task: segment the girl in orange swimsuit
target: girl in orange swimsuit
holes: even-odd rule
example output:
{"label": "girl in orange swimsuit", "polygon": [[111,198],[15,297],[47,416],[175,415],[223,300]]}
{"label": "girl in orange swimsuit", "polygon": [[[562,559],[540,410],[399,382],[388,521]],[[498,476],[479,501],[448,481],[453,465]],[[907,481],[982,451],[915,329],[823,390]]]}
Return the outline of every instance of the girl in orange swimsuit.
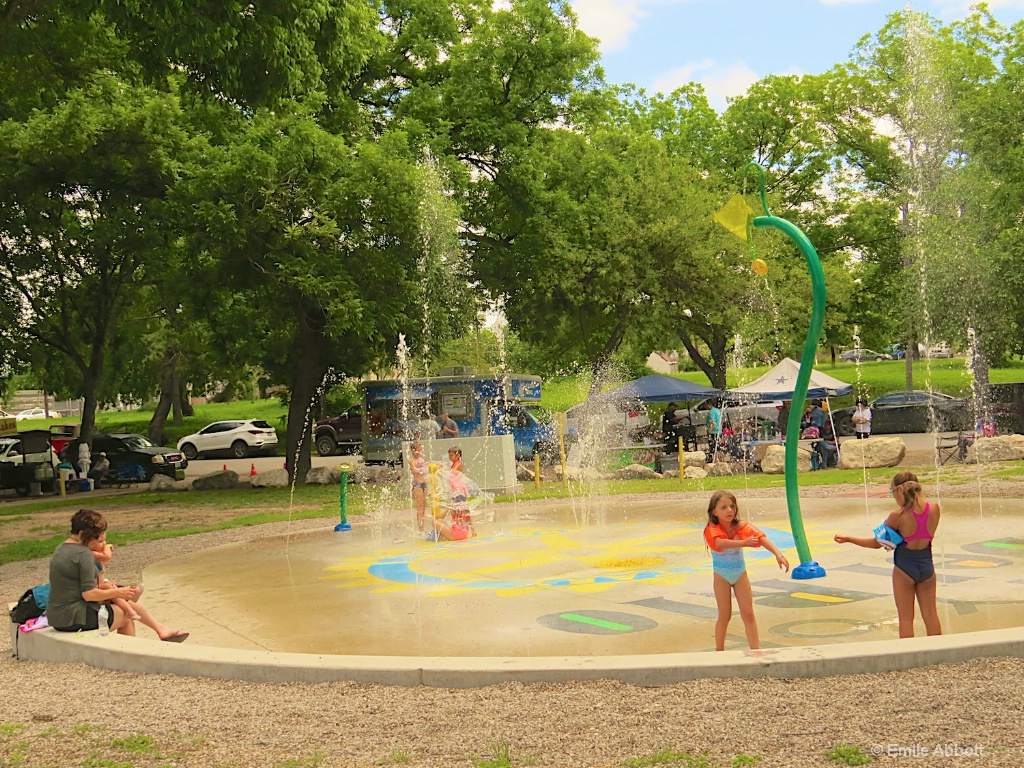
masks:
{"label": "girl in orange swimsuit", "polygon": [[752,591],[746,570],[742,547],[763,547],[775,555],[779,568],[789,572],[789,562],[760,529],[739,519],[737,498],[730,491],[718,490],[711,496],[708,511],[708,524],[704,531],[705,542],[711,551],[714,574],[714,592],[718,609],[718,617],[715,631],[716,651],[724,650],[727,629],[732,613],[732,594],[735,593],[749,646],[753,651],[759,648],[759,635],[753,610]]}
{"label": "girl in orange swimsuit", "polygon": [[[907,471],[895,474],[889,491],[900,508],[889,515],[885,522],[886,526],[896,531],[904,540],[895,547],[892,582],[899,623],[899,637],[906,638],[914,636],[915,599],[928,635],[942,635],[936,600],[937,581],[932,556],[932,543],[940,518],[939,503],[927,503],[922,496],[922,488],[915,474]],[[862,547],[876,549],[884,547],[876,538],[835,535],[835,541],[839,543],[852,543]]]}

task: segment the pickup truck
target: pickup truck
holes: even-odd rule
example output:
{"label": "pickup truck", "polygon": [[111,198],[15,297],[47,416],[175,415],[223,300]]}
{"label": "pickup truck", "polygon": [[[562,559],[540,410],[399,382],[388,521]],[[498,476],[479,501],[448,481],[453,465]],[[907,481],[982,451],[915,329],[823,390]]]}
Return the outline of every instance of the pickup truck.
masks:
{"label": "pickup truck", "polygon": [[340,415],[318,420],[314,426],[314,439],[317,452],[320,456],[329,456],[339,453],[358,453],[362,442],[362,432],[363,424],[362,415],[363,407],[360,403],[352,406]]}

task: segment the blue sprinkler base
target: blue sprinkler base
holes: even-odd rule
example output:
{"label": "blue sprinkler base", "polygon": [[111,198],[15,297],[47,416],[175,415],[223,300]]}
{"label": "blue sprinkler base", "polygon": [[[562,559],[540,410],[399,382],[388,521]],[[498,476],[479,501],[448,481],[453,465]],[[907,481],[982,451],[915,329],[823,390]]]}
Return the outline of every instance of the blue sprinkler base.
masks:
{"label": "blue sprinkler base", "polygon": [[334,530],[335,532],[344,531],[348,531],[352,530],[351,524],[347,522],[342,522],[335,526]]}
{"label": "blue sprinkler base", "polygon": [[810,562],[802,563],[791,571],[793,580],[806,580],[825,577],[827,572],[815,560]]}

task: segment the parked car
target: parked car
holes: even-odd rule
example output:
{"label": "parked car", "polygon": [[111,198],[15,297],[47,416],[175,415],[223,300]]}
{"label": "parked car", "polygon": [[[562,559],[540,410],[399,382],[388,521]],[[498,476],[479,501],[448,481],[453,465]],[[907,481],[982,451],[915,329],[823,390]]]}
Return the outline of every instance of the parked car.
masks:
{"label": "parked car", "polygon": [[941,342],[927,348],[927,356],[934,359],[937,358],[950,358],[954,357],[955,353],[951,346],[947,343]]}
{"label": "parked car", "polygon": [[315,422],[314,429],[314,437],[317,453],[321,456],[329,456],[339,452],[344,453],[358,453],[362,442],[362,404],[355,404],[338,416],[321,419]]}
{"label": "parked car", "polygon": [[62,416],[59,412],[46,410],[42,408],[36,408],[26,409],[16,415],[16,419],[20,421],[30,419],[57,418],[61,418]]}
{"label": "parked car", "polygon": [[93,438],[91,453],[94,455],[105,451],[112,468],[117,469],[119,464],[130,463],[138,464],[143,469],[146,483],[150,481],[155,474],[163,474],[178,480],[184,479],[184,472],[188,465],[188,460],[181,451],[154,445],[148,438],[141,435],[128,433],[116,433],[112,434],[96,434]]}
{"label": "parked car", "polygon": [[906,355],[906,351],[900,343],[895,343],[888,346],[885,351],[893,359],[898,360],[905,359]]}
{"label": "parked car", "polygon": [[213,423],[205,427],[197,433],[185,436],[176,443],[178,448],[190,461],[202,456],[229,455],[235,458],[243,458],[253,455],[264,454],[271,455],[277,450],[278,438],[275,430],[266,420],[228,420]]}
{"label": "parked car", "polygon": [[[940,431],[956,431],[970,428],[973,416],[970,404],[962,398],[956,398],[937,392],[915,390],[890,392],[884,395],[871,404],[872,418],[872,434],[917,433],[930,431],[934,428]],[[852,417],[855,407],[850,407],[833,412],[837,432],[841,435],[849,436],[855,433]],[[934,410],[934,426],[931,415]]]}
{"label": "parked car", "polygon": [[887,353],[877,352],[870,349],[862,348],[860,349],[847,350],[839,355],[840,360],[846,362],[855,362],[867,360],[874,361],[891,360],[893,356]]}
{"label": "parked car", "polygon": [[0,410],[0,418],[15,418],[15,416],[6,412],[7,411]]}
{"label": "parked car", "polygon": [[[742,421],[770,422],[777,425],[779,410],[782,404],[782,400],[769,402],[746,402],[727,400],[720,407],[723,419],[723,427],[736,426]],[[694,426],[706,425],[708,412],[714,402],[714,397],[700,402],[688,415],[685,409],[680,409],[677,413],[678,420],[685,424],[688,420]]]}

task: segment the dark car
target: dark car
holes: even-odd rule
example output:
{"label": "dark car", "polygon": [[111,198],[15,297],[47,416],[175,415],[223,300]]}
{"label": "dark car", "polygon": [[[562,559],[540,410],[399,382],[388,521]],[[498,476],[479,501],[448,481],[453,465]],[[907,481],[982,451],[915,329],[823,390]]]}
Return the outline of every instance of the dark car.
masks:
{"label": "dark car", "polygon": [[[871,403],[872,418],[871,427],[872,434],[913,433],[927,432],[935,429],[939,431],[956,431],[970,428],[972,421],[972,409],[966,400],[935,392],[913,390],[890,392]],[[856,407],[850,407],[834,412],[833,417],[839,435],[849,436],[855,433],[852,417]],[[934,424],[931,418],[934,411]]]}
{"label": "dark car", "polygon": [[892,359],[892,355],[885,353],[881,353],[870,349],[863,348],[859,349],[847,350],[839,355],[840,361],[846,362],[869,361],[879,361]]}
{"label": "dark car", "polygon": [[317,453],[321,456],[329,456],[339,452],[346,453],[358,453],[362,440],[362,405],[357,403],[338,416],[318,420],[314,426],[314,436]]}
{"label": "dark car", "polygon": [[112,468],[117,469],[119,464],[133,463],[142,467],[147,482],[151,480],[155,474],[162,474],[177,480],[183,480],[188,461],[182,452],[177,450],[158,446],[142,435],[127,433],[115,433],[94,435],[91,452],[94,456],[104,451]]}

